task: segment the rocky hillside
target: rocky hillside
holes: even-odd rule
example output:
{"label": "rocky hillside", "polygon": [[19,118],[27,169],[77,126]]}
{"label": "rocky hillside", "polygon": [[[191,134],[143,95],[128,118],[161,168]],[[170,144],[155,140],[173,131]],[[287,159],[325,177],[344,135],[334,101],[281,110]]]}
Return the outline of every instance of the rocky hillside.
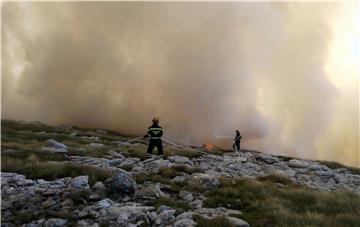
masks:
{"label": "rocky hillside", "polygon": [[184,149],[165,144],[165,156],[146,158],[146,139],[124,144],[130,137],[104,129],[83,129],[64,125],[56,127],[45,125],[39,122],[29,122],[2,120],[1,156],[2,172],[1,178],[2,190],[1,216],[2,226],[179,226],[312,226],[360,226],[360,169],[343,166],[337,163],[303,160],[246,150],[237,153],[216,149],[210,154],[199,152],[192,149]]}

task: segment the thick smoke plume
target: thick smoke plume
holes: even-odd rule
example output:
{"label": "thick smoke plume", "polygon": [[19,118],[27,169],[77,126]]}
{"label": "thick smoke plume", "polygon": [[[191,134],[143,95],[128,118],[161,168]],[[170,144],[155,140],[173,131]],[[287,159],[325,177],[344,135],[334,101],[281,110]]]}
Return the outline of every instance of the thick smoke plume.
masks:
{"label": "thick smoke plume", "polygon": [[180,3],[161,2],[157,3],[119,2],[98,3],[94,2],[29,3],[3,3],[2,11],[2,118],[38,120],[54,124],[64,123],[88,127],[105,127],[132,134],[142,134],[154,116],[158,116],[167,136],[183,143],[197,143],[208,142],[227,147],[232,142],[215,140],[215,135],[231,135],[239,128],[244,138],[242,147],[274,153],[281,153],[308,158],[334,160],[353,165],[359,165],[358,102],[358,87],[353,85],[341,91],[325,70],[334,34],[329,21],[343,5],[339,3],[299,3],[295,4],[275,3]]}

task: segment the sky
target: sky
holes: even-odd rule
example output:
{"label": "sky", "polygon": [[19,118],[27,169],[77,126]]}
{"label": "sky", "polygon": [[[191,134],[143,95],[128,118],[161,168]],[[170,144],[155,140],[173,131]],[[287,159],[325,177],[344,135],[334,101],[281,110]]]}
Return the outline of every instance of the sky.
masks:
{"label": "sky", "polygon": [[233,136],[238,128],[243,136],[242,147],[274,154],[290,155],[303,158],[335,161],[354,166],[360,166],[359,147],[359,3],[349,1],[340,3],[220,2],[64,2],[12,2],[2,3],[1,22],[2,52],[1,109],[2,119],[37,120],[51,124],[69,124],[78,126],[107,128],[135,135],[144,134],[153,117],[158,116],[166,138],[185,144],[211,143],[226,148],[231,146],[232,140],[224,137]]}

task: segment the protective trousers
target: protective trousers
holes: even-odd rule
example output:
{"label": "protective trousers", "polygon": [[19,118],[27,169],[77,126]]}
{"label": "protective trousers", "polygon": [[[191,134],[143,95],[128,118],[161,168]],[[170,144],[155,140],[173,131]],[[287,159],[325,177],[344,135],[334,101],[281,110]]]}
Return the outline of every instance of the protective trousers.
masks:
{"label": "protective trousers", "polygon": [[237,150],[235,151],[240,151],[240,140],[235,140],[235,143],[233,144],[233,148]]}
{"label": "protective trousers", "polygon": [[163,150],[162,143],[161,139],[150,139],[149,145],[147,151],[148,154],[152,154],[152,149],[153,151],[154,147],[156,147],[158,151],[158,155],[163,155]]}

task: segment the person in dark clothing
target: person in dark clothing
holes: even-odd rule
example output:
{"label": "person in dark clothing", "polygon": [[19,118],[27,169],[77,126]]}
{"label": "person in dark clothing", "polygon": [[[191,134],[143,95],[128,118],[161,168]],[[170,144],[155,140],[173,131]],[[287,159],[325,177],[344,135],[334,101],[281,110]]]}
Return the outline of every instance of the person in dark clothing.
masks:
{"label": "person in dark clothing", "polygon": [[149,156],[152,155],[152,150],[156,147],[158,151],[158,155],[163,155],[163,150],[161,136],[163,135],[163,131],[161,127],[158,125],[159,121],[159,118],[155,118],[152,120],[153,124],[149,127],[146,135],[144,135],[144,138],[150,137],[150,141],[148,146],[147,153]]}
{"label": "person in dark clothing", "polygon": [[240,130],[236,130],[236,135],[234,139],[233,148],[237,151],[239,152],[240,150],[240,140],[242,137],[239,131]]}

